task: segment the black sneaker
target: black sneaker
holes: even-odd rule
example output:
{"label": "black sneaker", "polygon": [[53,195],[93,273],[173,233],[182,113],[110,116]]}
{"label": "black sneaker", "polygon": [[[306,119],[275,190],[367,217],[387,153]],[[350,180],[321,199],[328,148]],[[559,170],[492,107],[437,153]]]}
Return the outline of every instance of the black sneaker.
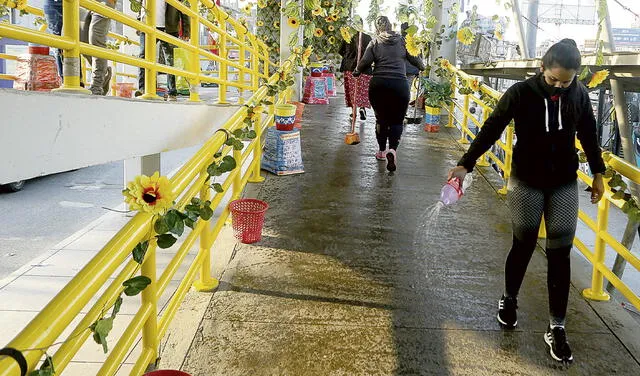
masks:
{"label": "black sneaker", "polygon": [[558,326],[552,328],[549,326],[544,336],[545,341],[549,347],[550,354],[555,361],[569,363],[573,361],[572,353],[567,340],[565,331],[564,327]]}
{"label": "black sneaker", "polygon": [[359,112],[360,116],[361,121],[362,120],[366,120],[366,110],[364,108],[360,108]]}
{"label": "black sneaker", "polygon": [[508,329],[512,329],[516,327],[517,323],[517,298],[507,297],[503,295],[499,301],[497,319],[500,324],[504,327]]}

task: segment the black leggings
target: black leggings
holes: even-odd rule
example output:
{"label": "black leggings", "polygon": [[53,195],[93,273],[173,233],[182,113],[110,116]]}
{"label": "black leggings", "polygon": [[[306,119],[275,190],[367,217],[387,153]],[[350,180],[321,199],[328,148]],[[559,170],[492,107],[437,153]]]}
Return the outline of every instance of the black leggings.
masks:
{"label": "black leggings", "polygon": [[400,139],[403,129],[403,121],[408,107],[409,97],[409,87],[406,78],[382,78],[374,76],[370,82],[369,91],[369,99],[376,116],[376,135],[378,142],[380,151],[386,150],[388,140],[390,149],[396,150],[399,145]]}
{"label": "black leggings", "polygon": [[546,189],[540,189],[534,188],[512,177],[509,183],[508,199],[512,217],[513,235],[513,244],[506,261],[505,270],[505,295],[512,297],[517,297],[528,265],[536,245],[540,223],[544,212],[547,235],[546,250],[548,265],[547,280],[549,299],[549,309],[552,324],[564,325],[566,314],[570,283],[570,260],[569,256],[576,230],[578,211],[578,197],[577,182],[573,181],[562,186]]}

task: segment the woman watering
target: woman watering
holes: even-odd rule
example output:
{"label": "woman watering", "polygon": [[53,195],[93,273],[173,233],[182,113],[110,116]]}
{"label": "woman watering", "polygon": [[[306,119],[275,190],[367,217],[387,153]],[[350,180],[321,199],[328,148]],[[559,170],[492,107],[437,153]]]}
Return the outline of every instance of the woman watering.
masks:
{"label": "woman watering", "polygon": [[578,161],[575,144],[576,132],[586,154],[591,171],[594,175],[590,202],[596,203],[601,199],[604,189],[602,174],[605,170],[596,134],[596,125],[587,90],[575,77],[581,63],[581,55],[572,39],[564,39],[552,46],[543,57],[540,71],[536,76],[515,84],[506,91],[465,155],[449,173],[449,177],[462,178],[473,169],[477,159],[496,142],[509,122],[513,119],[518,142],[514,148],[512,174],[508,184],[508,200],[512,218],[513,244],[506,259],[505,272],[505,291],[499,302],[497,319],[504,328],[514,328],[517,324],[517,296],[536,243],[543,212],[547,231],[546,252],[548,263],[547,277],[550,320],[544,338],[554,359],[561,362],[570,362],[574,359],[565,334],[565,321],[570,284],[570,253],[577,225],[578,205],[577,169]]}
{"label": "woman watering", "polygon": [[[407,81],[405,61],[407,60],[421,71],[425,69],[423,62],[418,58],[407,53],[404,38],[399,34],[393,31],[389,18],[382,16],[375,21],[376,37],[368,46],[353,75],[357,76],[368,69],[373,64],[373,76],[369,88],[369,99],[374,110],[376,118],[376,133],[379,149],[375,156],[379,160],[387,159],[387,170],[395,171],[397,167],[397,150],[403,129],[403,123],[406,111],[408,107],[410,93]],[[389,148],[387,151],[387,139],[389,143]]]}

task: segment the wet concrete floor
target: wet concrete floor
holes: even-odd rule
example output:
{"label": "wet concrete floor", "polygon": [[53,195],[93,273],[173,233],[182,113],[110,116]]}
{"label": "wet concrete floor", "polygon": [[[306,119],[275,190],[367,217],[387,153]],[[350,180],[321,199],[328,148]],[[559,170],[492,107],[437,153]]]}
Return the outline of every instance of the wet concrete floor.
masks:
{"label": "wet concrete floor", "polygon": [[292,176],[269,176],[259,188],[258,198],[269,202],[262,242],[239,246],[214,295],[182,368],[193,376],[231,375],[640,375],[638,358],[622,344],[591,306],[572,287],[567,328],[576,361],[565,369],[550,358],[542,336],[547,324],[546,260],[540,251],[534,255],[521,291],[518,329],[502,331],[494,318],[503,283],[503,266],[511,238],[508,208],[489,183],[477,173],[469,192],[454,206],[443,209],[438,220],[425,227],[427,210],[436,203],[446,174],[463,152],[454,140],[459,134],[443,128],[440,133],[426,134],[419,125],[407,125],[398,154],[398,171],[391,175],[374,156],[376,149],[373,115],[360,126],[362,143],[353,147],[343,143],[348,127],[348,112],[340,98],[333,99],[331,106],[306,106],[301,140],[306,173]]}

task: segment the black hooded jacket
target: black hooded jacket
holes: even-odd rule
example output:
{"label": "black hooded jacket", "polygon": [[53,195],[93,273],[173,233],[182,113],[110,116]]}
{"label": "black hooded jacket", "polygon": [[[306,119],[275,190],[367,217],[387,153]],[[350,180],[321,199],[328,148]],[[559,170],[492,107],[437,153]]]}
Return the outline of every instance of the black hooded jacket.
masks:
{"label": "black hooded jacket", "polygon": [[531,186],[539,188],[552,188],[577,179],[578,157],[575,142],[576,134],[585,152],[592,173],[603,173],[605,169],[597,139],[596,123],[587,90],[581,83],[574,79],[566,93],[553,98],[544,90],[541,73],[535,76],[511,86],[503,95],[468,150],[458,163],[470,172],[475,165],[477,159],[489,149],[499,138],[510,121],[514,120],[517,139],[513,153],[512,175]]}
{"label": "black hooded jacket", "polygon": [[405,44],[405,40],[400,34],[393,32],[389,32],[377,37],[370,42],[365,51],[364,54],[357,67],[357,71],[364,72],[374,64],[373,72],[373,76],[378,78],[401,79],[406,79],[406,67],[405,62],[408,61],[415,66],[421,71],[425,69],[424,63],[420,59],[409,54],[406,49]]}

